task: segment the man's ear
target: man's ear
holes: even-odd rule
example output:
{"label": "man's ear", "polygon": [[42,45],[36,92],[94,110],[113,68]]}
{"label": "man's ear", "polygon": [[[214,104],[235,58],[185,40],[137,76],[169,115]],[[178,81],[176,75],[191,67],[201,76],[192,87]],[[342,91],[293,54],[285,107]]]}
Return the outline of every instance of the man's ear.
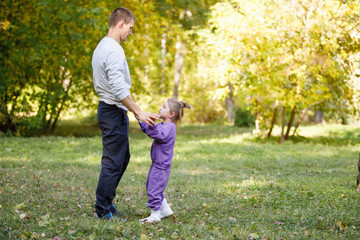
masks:
{"label": "man's ear", "polygon": [[122,29],[124,24],[124,20],[121,20],[118,24],[119,29]]}

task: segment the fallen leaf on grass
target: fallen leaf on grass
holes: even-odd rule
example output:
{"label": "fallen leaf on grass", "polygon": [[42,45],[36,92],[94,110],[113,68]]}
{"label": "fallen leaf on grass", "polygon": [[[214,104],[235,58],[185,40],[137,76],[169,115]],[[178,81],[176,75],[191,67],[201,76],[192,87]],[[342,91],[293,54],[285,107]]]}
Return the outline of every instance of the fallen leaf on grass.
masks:
{"label": "fallen leaf on grass", "polygon": [[248,237],[250,238],[248,239],[258,239],[259,237],[259,235],[255,233],[250,233]]}
{"label": "fallen leaf on grass", "polygon": [[53,221],[52,219],[51,221],[49,214],[45,214],[47,215],[41,216],[41,219],[38,224],[40,227],[43,227],[48,225],[52,223]]}
{"label": "fallen leaf on grass", "polygon": [[26,207],[25,204],[25,202],[22,203],[18,204],[15,206],[16,211],[17,210],[21,210],[19,209]]}
{"label": "fallen leaf on grass", "polygon": [[337,228],[338,226],[341,232],[342,231],[349,229],[348,228],[344,222],[340,221],[341,222],[337,222],[336,224]]}
{"label": "fallen leaf on grass", "polygon": [[238,220],[234,217],[229,217],[229,220],[236,222]]}
{"label": "fallen leaf on grass", "polygon": [[174,231],[170,237],[174,239],[178,239],[179,238],[178,234],[179,233],[175,231],[175,233]]}
{"label": "fallen leaf on grass", "polygon": [[145,240],[150,239],[144,234],[143,233],[140,237],[140,240]]}

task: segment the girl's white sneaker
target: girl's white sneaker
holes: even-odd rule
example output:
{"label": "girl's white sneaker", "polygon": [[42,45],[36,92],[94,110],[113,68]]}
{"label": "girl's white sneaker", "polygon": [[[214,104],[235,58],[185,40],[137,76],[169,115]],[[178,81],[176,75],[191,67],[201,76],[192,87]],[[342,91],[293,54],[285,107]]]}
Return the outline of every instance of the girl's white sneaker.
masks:
{"label": "girl's white sneaker", "polygon": [[162,202],[161,209],[160,207],[160,212],[161,218],[164,218],[169,216],[173,214],[173,213],[172,209],[171,209],[169,204],[168,204],[166,199],[164,198]]}
{"label": "girl's white sneaker", "polygon": [[141,224],[142,223],[146,223],[159,222],[161,221],[161,217],[160,210],[152,210],[152,212],[150,216],[146,218],[142,219],[140,219]]}

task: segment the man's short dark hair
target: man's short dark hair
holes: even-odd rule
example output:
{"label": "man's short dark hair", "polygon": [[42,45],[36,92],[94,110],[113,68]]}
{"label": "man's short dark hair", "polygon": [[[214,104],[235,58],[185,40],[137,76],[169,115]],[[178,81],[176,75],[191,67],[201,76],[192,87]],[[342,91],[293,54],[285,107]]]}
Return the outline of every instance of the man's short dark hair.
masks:
{"label": "man's short dark hair", "polygon": [[109,25],[110,27],[114,26],[119,22],[122,20],[127,24],[134,20],[135,23],[135,18],[132,12],[129,10],[123,7],[118,7],[120,8],[116,8],[111,14],[109,20]]}

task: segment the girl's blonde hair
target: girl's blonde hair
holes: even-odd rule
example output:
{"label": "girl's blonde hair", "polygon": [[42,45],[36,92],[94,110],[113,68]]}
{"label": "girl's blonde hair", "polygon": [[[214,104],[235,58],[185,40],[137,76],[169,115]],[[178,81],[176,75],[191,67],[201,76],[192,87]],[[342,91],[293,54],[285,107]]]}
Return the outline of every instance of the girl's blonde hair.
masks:
{"label": "girl's blonde hair", "polygon": [[171,98],[167,100],[169,104],[170,111],[175,113],[173,120],[174,119],[175,122],[180,122],[181,124],[181,120],[183,116],[183,108],[186,108],[191,109],[191,106],[187,103],[184,101],[178,101],[178,100],[174,98]]}

